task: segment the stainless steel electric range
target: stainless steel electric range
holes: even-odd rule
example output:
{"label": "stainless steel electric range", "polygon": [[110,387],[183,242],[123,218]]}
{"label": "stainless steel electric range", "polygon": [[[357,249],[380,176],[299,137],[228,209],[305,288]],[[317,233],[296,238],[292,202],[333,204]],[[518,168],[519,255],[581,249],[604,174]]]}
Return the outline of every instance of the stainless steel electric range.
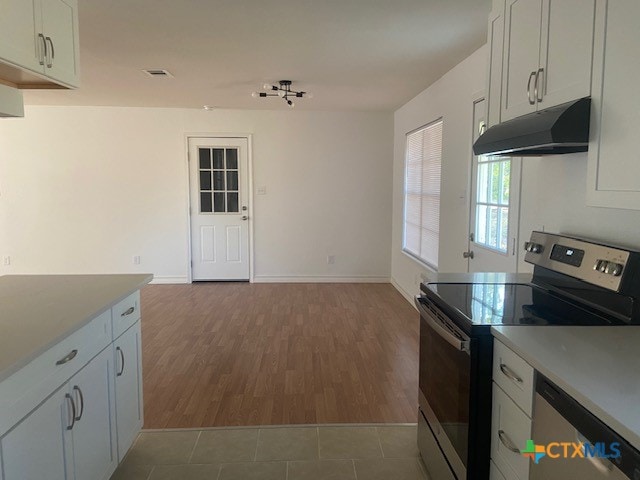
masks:
{"label": "stainless steel electric range", "polygon": [[440,278],[434,283],[423,283],[416,304],[420,312],[419,421],[419,446],[422,457],[433,479],[481,480],[489,478],[491,410],[491,382],[493,342],[489,327],[496,325],[535,325],[552,327],[556,325],[608,325],[621,327],[632,324],[640,324],[640,252],[634,251],[577,238],[534,231],[525,246],[525,260],[534,265],[533,275],[528,281],[502,274],[482,274],[447,281]]}

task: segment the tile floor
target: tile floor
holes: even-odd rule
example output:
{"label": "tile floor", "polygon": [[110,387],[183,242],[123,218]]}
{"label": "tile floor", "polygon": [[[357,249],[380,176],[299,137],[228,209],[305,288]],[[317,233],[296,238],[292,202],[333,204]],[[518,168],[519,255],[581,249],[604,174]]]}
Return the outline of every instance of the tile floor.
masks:
{"label": "tile floor", "polygon": [[142,432],[111,480],[350,480],[427,480],[416,446],[416,425],[381,425],[335,426],[302,426],[243,428],[217,428],[202,430],[171,430]]}

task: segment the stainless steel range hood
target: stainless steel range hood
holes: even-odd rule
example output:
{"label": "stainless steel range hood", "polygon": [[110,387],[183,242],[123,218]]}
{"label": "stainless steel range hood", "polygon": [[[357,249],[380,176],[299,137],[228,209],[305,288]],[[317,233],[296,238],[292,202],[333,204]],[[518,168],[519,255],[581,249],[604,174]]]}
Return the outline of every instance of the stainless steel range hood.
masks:
{"label": "stainless steel range hood", "polygon": [[588,150],[591,98],[584,98],[532,113],[493,126],[480,136],[473,146],[475,155],[500,154],[507,154],[511,156],[537,156],[584,152]]}

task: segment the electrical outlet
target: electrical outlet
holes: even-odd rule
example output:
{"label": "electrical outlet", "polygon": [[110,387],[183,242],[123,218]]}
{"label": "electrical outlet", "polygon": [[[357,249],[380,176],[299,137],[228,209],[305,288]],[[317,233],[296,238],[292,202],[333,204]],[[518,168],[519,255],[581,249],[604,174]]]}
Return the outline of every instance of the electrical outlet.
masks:
{"label": "electrical outlet", "polygon": [[335,264],[335,255],[328,255],[327,258],[327,264]]}
{"label": "electrical outlet", "polygon": [[3,262],[4,266],[9,266],[11,263],[11,257],[9,256],[4,256],[3,258]]}
{"label": "electrical outlet", "polygon": [[140,264],[141,260],[140,256],[139,255],[135,255],[134,257],[133,255],[133,264],[138,265]]}

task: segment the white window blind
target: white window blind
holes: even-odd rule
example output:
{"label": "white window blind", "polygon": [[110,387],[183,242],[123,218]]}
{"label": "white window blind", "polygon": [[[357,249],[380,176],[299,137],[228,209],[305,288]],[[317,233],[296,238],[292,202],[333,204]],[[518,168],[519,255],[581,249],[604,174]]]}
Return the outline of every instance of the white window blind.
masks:
{"label": "white window blind", "polygon": [[438,120],[416,131],[407,134],[405,166],[404,205],[404,225],[403,250],[437,270],[438,261],[441,167],[443,120]]}

